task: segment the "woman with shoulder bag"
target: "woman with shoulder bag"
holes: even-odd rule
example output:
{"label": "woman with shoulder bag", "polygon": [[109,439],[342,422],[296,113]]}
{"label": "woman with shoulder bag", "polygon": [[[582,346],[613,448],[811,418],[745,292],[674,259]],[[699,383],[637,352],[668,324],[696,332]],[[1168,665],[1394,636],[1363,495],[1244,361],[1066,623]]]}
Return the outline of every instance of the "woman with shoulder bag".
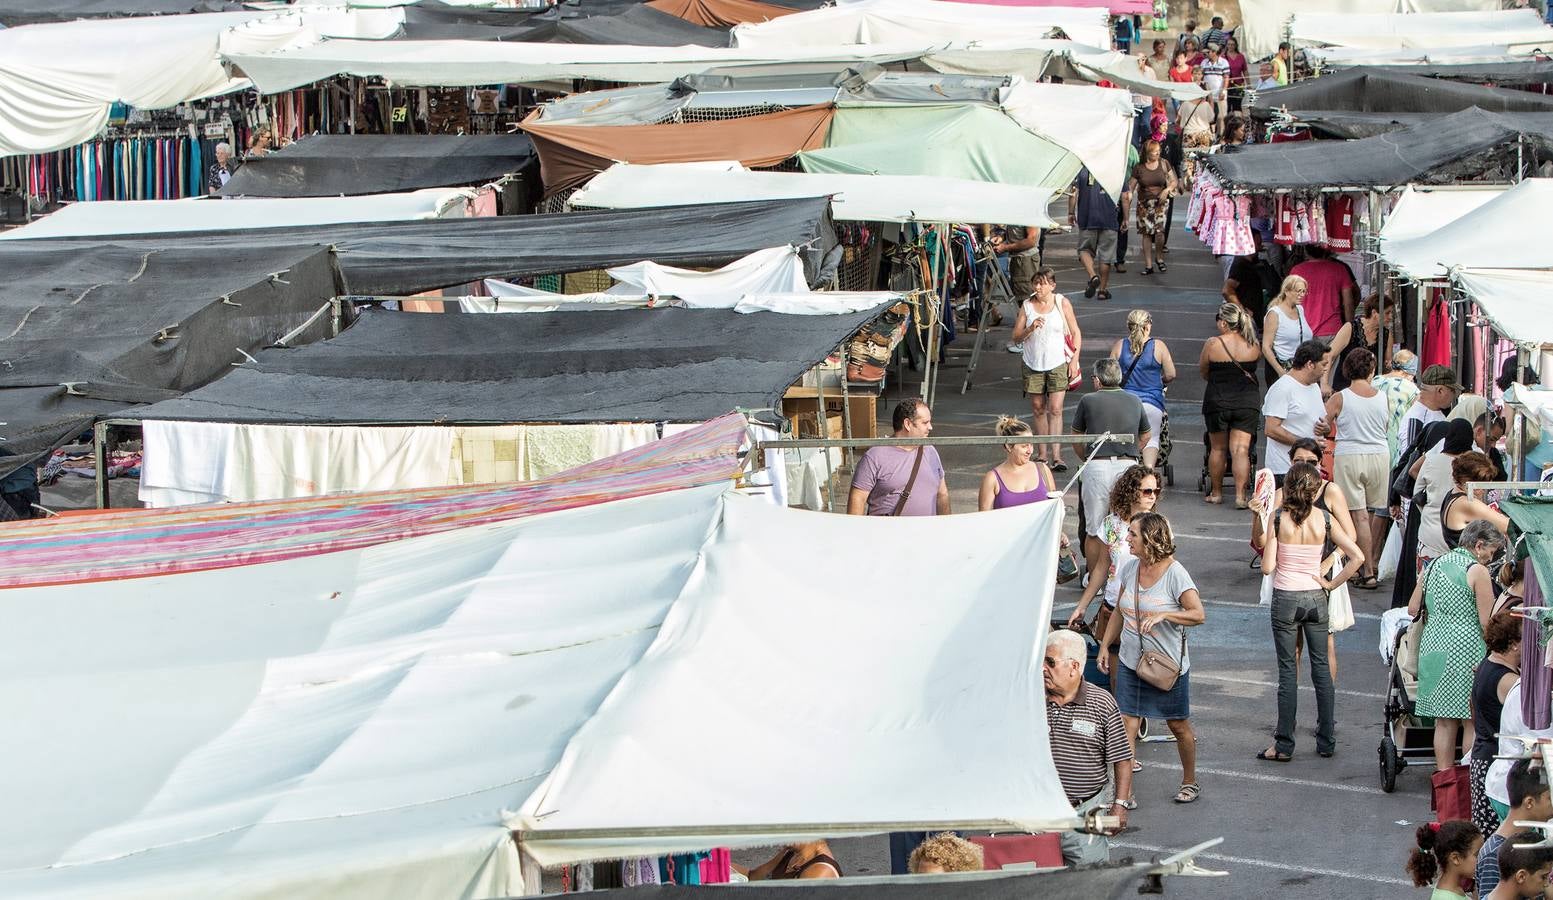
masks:
{"label": "woman with shoulder bag", "polygon": [[1195,769],[1195,736],[1189,721],[1189,656],[1187,651],[1186,628],[1204,623],[1205,614],[1196,586],[1183,565],[1174,558],[1173,536],[1167,519],[1155,512],[1137,514],[1128,525],[1128,546],[1135,559],[1125,565],[1120,574],[1121,588],[1116,614],[1111,617],[1101,646],[1109,646],[1120,638],[1120,650],[1114,661],[1107,653],[1099,657],[1103,672],[1116,666],[1116,698],[1131,742],[1134,746],[1142,718],[1163,718],[1175,738],[1182,768],[1182,784],[1174,799],[1178,803],[1192,803],[1201,796]]}
{"label": "woman with shoulder bag", "polygon": [[[1259,760],[1289,762],[1293,753],[1298,684],[1295,639],[1297,630],[1304,630],[1318,710],[1317,753],[1326,758],[1335,753],[1335,689],[1327,658],[1330,592],[1348,580],[1363,563],[1364,554],[1345,530],[1334,526],[1331,514],[1323,509],[1317,516],[1316,499],[1326,488],[1319,471],[1311,463],[1295,463],[1285,477],[1282,507],[1274,511],[1265,539],[1263,567],[1272,577],[1271,621],[1279,673],[1277,726],[1274,745],[1256,754]],[[1342,551],[1347,563],[1331,581],[1322,576],[1323,562],[1329,556],[1328,541]]]}

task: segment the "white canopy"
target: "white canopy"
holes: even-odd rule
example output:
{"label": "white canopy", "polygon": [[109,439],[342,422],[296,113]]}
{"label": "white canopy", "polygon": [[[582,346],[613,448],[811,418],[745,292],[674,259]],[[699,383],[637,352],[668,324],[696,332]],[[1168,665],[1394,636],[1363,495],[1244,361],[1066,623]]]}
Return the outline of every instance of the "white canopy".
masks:
{"label": "white canopy", "polygon": [[1409,49],[1517,45],[1553,47],[1553,29],[1544,24],[1535,8],[1534,9],[1399,14],[1384,13],[1300,11],[1293,16],[1289,28],[1292,41],[1302,44],[1316,43],[1360,49]]}
{"label": "white canopy", "polygon": [[807,11],[764,22],[738,25],[732,31],[735,46],[746,49],[782,50],[843,44],[875,45],[890,44],[967,44],[984,41],[1021,42],[1052,38],[1054,29],[1061,29],[1070,39],[1098,50],[1111,47],[1107,10],[1102,7],[1007,6],[946,2],[939,0],[861,0]]}
{"label": "white canopy", "polygon": [[1490,320],[1499,334],[1516,343],[1532,347],[1553,346],[1553,271],[1545,269],[1505,269],[1463,268],[1453,272],[1453,279],[1457,286],[1473,300]]}
{"label": "white canopy", "polygon": [[1530,51],[1514,52],[1506,45],[1460,46],[1417,49],[1358,49],[1342,47],[1310,47],[1304,51],[1313,62],[1330,67],[1404,65],[1485,65],[1531,61],[1533,57]]}
{"label": "white canopy", "polygon": [[1382,245],[1391,241],[1407,240],[1426,235],[1474,210],[1503,193],[1508,185],[1425,187],[1410,185],[1400,194],[1394,207],[1386,216],[1379,235]]}
{"label": "white canopy", "polygon": [[921,57],[931,42],[905,47],[863,46],[817,46],[769,50],[692,46],[587,45],[458,40],[401,41],[389,42],[331,40],[274,53],[226,53],[224,57],[248,76],[263,93],[274,93],[305,85],[339,74],[382,78],[399,85],[465,86],[507,83],[545,83],[583,79],[636,83],[662,82],[720,67],[756,65],[771,62],[822,62],[848,66],[864,60],[880,62]]}
{"label": "white canopy", "polygon": [[222,66],[220,52],[265,53],[332,35],[380,38],[396,34],[402,22],[402,11],[313,8],[285,14],[242,12],[88,20],[0,29],[0,156],[39,153],[66,148],[91,139],[106,125],[111,104],[118,101],[141,109],[158,109],[247,87],[247,81],[231,76]]}
{"label": "white canopy", "polygon": [[[1050,612],[1053,580],[1048,576],[1061,518],[1060,499],[1001,513],[962,516],[951,524],[933,517],[874,519],[782,510],[753,497],[726,496],[717,528],[651,646],[576,733],[546,780],[520,808],[526,850],[545,864],[639,853],[644,843],[661,850],[703,848],[712,834],[738,835],[755,825],[791,835],[839,832],[824,823],[959,823],[963,828],[1010,818],[1022,829],[1039,830],[1072,815],[1049,758],[1039,655]],[[882,557],[859,559],[858,546],[939,546],[950,533],[957,564],[952,578]],[[666,712],[688,700],[715,712],[713,726],[699,729]],[[681,830],[688,836],[617,842],[608,835],[630,828]],[[805,576],[798,580],[777,548],[803,546]],[[832,586],[863,578],[872,588],[851,598],[839,598]],[[695,790],[641,790],[695,782]],[[1024,584],[1036,593],[1001,589]]]}
{"label": "white canopy", "polygon": [[615,164],[596,177],[570,199],[574,206],[613,208],[638,208],[671,205],[693,195],[703,202],[733,202],[832,195],[832,214],[837,220],[889,222],[961,222],[1027,225],[1044,228],[1055,227],[1046,211],[1055,190],[1066,189],[1066,184],[1046,188],[996,184],[965,179],[919,176],[823,174],[751,171],[734,162],[648,165]]}
{"label": "white canopy", "polygon": [[1240,0],[1242,25],[1236,31],[1243,51],[1252,59],[1270,56],[1284,37],[1284,28],[1294,14],[1307,15],[1320,13],[1349,14],[1431,13],[1453,11],[1496,11],[1502,8],[1501,0]]}
{"label": "white canopy", "polygon": [[1527,230],[1542,220],[1553,205],[1553,179],[1534,178],[1523,180],[1471,211],[1429,233],[1404,240],[1383,241],[1380,252],[1383,259],[1404,276],[1415,279],[1442,279],[1455,267],[1524,269],[1553,268],[1553,248],[1540,241],[1527,239]]}
{"label": "white canopy", "polygon": [[400,221],[464,215],[465,201],[473,194],[465,190],[441,188],[402,193],[344,197],[281,199],[244,198],[240,199],[195,198],[179,200],[107,201],[74,203],[20,228],[0,233],[0,240],[86,236],[102,236],[284,227],[361,222]]}
{"label": "white canopy", "polygon": [[[0,895],[207,898],[216,884],[225,898],[485,898],[526,892],[511,827],[544,863],[697,847],[784,843],[826,822],[829,835],[881,828],[1064,827],[1074,820],[1049,755],[1038,655],[1051,613],[1060,500],[946,520],[832,516],[782,509],[713,485],[455,529],[366,547],[182,574],[0,591],[8,628],[0,632],[0,690],[9,702],[0,789],[17,811],[0,829]],[[857,551],[878,544],[933,547],[958,565],[943,572]],[[701,839],[631,838],[627,829],[646,824],[703,832]],[[800,547],[805,575],[796,580],[781,554]],[[578,829],[591,843],[549,838],[558,829]],[[710,714],[686,718],[667,714],[687,703]],[[133,547],[136,521],[115,520]],[[833,585],[855,581],[870,589],[837,592]]]}
{"label": "white canopy", "polygon": [[1127,179],[1127,158],[1134,113],[1129,93],[1120,89],[1064,84],[1046,84],[1015,77],[1003,93],[1001,104],[1004,112],[1030,132],[1047,139],[1075,154],[1113,197],[1121,192]]}

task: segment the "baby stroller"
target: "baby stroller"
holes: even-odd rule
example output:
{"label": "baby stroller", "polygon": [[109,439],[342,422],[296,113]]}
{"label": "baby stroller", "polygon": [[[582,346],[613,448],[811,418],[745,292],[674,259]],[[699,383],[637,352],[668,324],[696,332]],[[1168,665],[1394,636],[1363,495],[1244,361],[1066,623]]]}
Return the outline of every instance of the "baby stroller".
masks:
{"label": "baby stroller", "polygon": [[[1203,449],[1198,488],[1199,493],[1205,495],[1209,494],[1209,460],[1211,449],[1209,435],[1205,432],[1202,439],[1203,443]],[[1257,441],[1254,436],[1248,451],[1250,470],[1254,475],[1258,466]],[[1223,478],[1227,480],[1232,479],[1233,475],[1232,462],[1227,459]]]}
{"label": "baby stroller", "polygon": [[1418,687],[1418,646],[1425,625],[1421,617],[1397,633],[1393,648],[1384,711],[1382,739],[1378,750],[1382,789],[1388,793],[1394,791],[1398,774],[1413,759],[1425,759],[1433,766],[1433,719],[1416,715],[1415,709]]}

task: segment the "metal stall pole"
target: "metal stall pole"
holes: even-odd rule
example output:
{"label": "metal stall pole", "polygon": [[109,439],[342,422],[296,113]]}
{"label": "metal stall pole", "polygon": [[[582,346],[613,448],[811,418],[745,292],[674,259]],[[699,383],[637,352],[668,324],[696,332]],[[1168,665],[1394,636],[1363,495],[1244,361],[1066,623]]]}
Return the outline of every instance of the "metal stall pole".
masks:
{"label": "metal stall pole", "polygon": [[111,503],[107,473],[107,451],[106,447],[108,422],[96,422],[93,427],[94,492],[97,509],[109,509]]}
{"label": "metal stall pole", "polygon": [[[817,436],[823,439],[829,437],[822,369],[816,373],[816,387],[817,395],[816,402]],[[831,467],[829,449],[821,450],[824,455],[826,478],[826,502],[828,511],[834,511],[834,499],[832,482],[834,474]]]}

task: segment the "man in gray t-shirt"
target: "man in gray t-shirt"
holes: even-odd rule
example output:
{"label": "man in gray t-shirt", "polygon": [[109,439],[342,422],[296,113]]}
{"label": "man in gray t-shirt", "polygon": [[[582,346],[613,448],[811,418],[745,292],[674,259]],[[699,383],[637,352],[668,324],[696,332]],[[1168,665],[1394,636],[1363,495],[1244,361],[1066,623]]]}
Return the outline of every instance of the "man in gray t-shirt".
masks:
{"label": "man in gray t-shirt", "polygon": [[[1072,431],[1077,435],[1112,433],[1136,435],[1136,441],[1103,441],[1094,457],[1084,464],[1081,476],[1081,500],[1084,524],[1083,549],[1091,579],[1106,578],[1109,564],[1109,549],[1102,537],[1104,521],[1109,511],[1109,493],[1120,475],[1139,461],[1142,447],[1148,442],[1150,426],[1139,398],[1121,389],[1123,374],[1117,359],[1106,357],[1096,361],[1093,368],[1095,392],[1081,396],[1073,418]],[[1074,443],[1074,451],[1081,460],[1088,456],[1094,442]]]}
{"label": "man in gray t-shirt", "polygon": [[[949,496],[943,466],[936,449],[930,446],[916,447],[881,446],[870,448],[857,463],[848,499],[847,514],[878,516],[907,515],[946,515],[950,513]],[[893,415],[894,438],[926,438],[931,432],[931,411],[926,403],[916,398],[908,398],[897,405]],[[915,465],[917,469],[914,481],[911,474]],[[920,452],[920,466],[916,461]]]}

